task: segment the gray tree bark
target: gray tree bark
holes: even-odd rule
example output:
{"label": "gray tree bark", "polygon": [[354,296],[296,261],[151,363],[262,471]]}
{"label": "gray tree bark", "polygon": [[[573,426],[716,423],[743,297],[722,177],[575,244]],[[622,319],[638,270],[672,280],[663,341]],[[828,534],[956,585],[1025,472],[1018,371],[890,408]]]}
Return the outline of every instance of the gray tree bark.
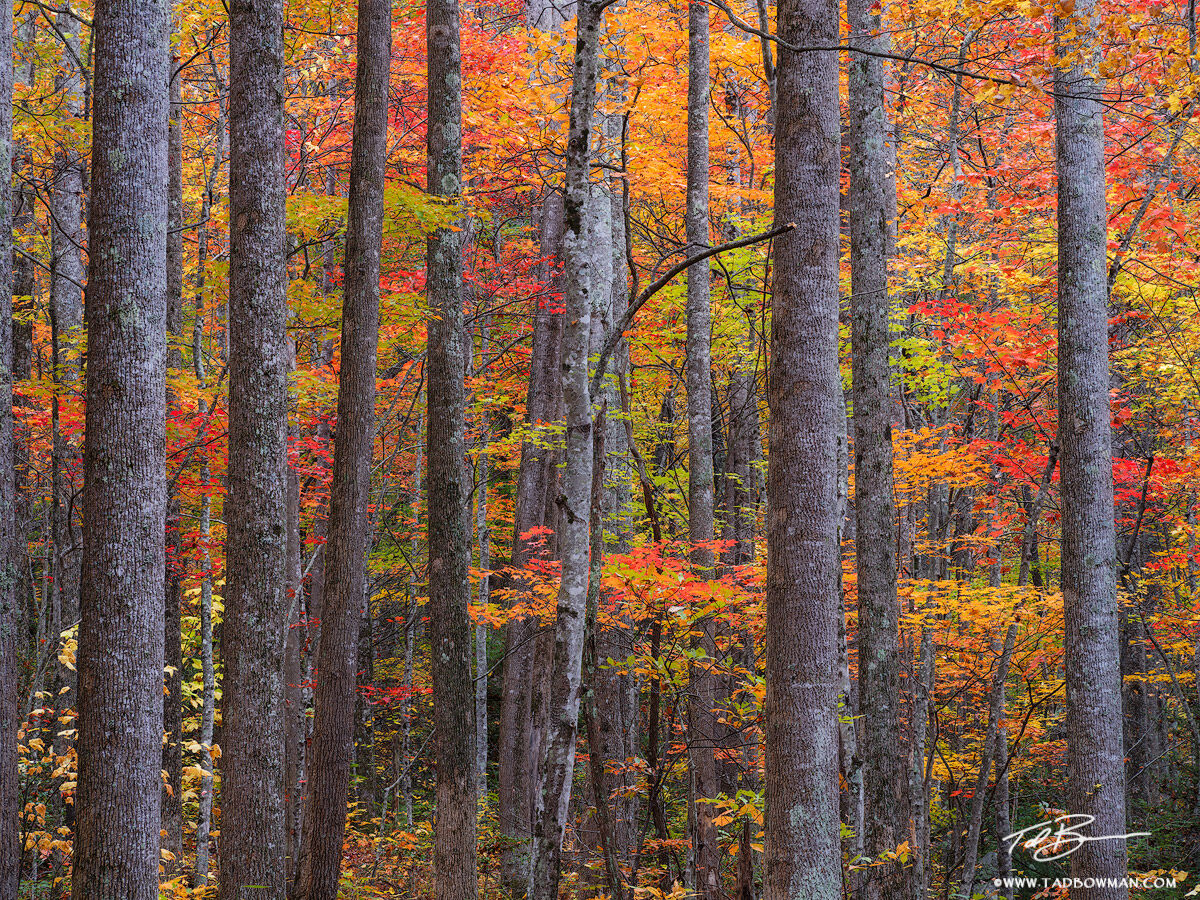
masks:
{"label": "gray tree bark", "polygon": [[[519,893],[527,888],[535,767],[531,743],[536,623],[527,618],[510,622],[505,629],[505,652],[502,679],[502,698],[498,739],[498,816],[505,843],[501,851],[501,877],[508,889]],[[537,430],[555,420],[562,332],[562,314],[551,295],[562,288],[555,261],[562,257],[562,194],[552,190],[543,202],[539,246],[544,261],[538,274],[546,294],[534,300],[532,341],[526,424]],[[534,553],[533,540],[524,536],[544,523],[554,455],[544,439],[523,442],[514,503],[514,532],[511,566],[516,571],[527,565]]]}
{"label": "gray tree bark", "polygon": [[[162,768],[166,774],[162,798],[162,849],[169,854],[162,861],[164,877],[171,878],[179,871],[183,853],[182,764],[183,703],[182,688],[182,623],[181,616],[183,568],[180,550],[180,501],[173,483],[168,493],[165,570],[164,661],[163,727],[165,738],[162,750]],[[167,244],[167,366],[173,373],[182,369],[183,295],[183,163],[181,75],[173,71],[178,59],[172,58],[169,78],[170,112],[168,127],[168,221]],[[168,385],[167,406],[169,414],[178,400]]]}
{"label": "gray tree bark", "polygon": [[[472,900],[478,892],[476,828],[475,726],[471,628],[468,610],[470,591],[469,483],[465,459],[465,405],[466,335],[463,322],[461,232],[445,229],[433,234],[427,247],[428,333],[428,492],[429,626],[432,666],[437,775],[436,800],[438,813],[434,841],[435,899],[440,900]],[[431,194],[457,200],[462,190],[461,59],[458,0],[431,0],[426,5],[428,53],[428,189]]]}
{"label": "gray tree bark", "polygon": [[[1058,279],[1059,399],[1058,434],[1061,456],[1062,547],[1061,564],[1065,630],[1067,766],[1069,812],[1095,816],[1090,835],[1125,834],[1125,798],[1115,536],[1110,427],[1106,254],[1107,232],[1102,86],[1095,74],[1100,58],[1100,41],[1096,33],[1099,16],[1094,0],[1081,0],[1070,19],[1055,19],[1056,55],[1069,60],[1055,69],[1057,141],[1059,275]],[[1070,856],[1072,876],[1123,878],[1128,866],[1124,840],[1087,842]],[[1122,900],[1129,895],[1126,887],[1070,888],[1072,900]]]}
{"label": "gray tree bark", "polygon": [[[798,53],[780,46],[777,74],[775,220],[797,226],[776,239],[769,396],[771,415],[769,441],[766,601],[766,684],[764,750],[766,781],[764,897],[768,900],[836,900],[841,891],[841,856],[838,813],[837,651],[840,562],[835,502],[840,379],[837,344],[840,142],[837,54],[828,50]],[[789,46],[835,46],[838,42],[838,6],[831,0],[781,0],[778,9],[778,34]]]}
{"label": "gray tree bark", "polygon": [[[164,0],[100,0],[95,9],[93,37],[95,55],[89,264],[86,315],[88,329],[87,408],[84,447],[82,590],[79,653],[78,777],[72,896],[155,900],[158,896],[162,742],[162,691],[166,493],[165,459],[169,6]],[[0,429],[7,430],[4,402],[7,390],[0,390]],[[0,463],[0,504],[9,477]],[[0,446],[9,447],[9,435],[0,432]],[[0,251],[0,265],[7,266],[8,254]],[[9,317],[0,309],[0,329]]]}
{"label": "gray tree bark", "polygon": [[225,613],[221,637],[224,666],[220,886],[221,900],[243,900],[248,892],[263,900],[278,900],[286,895],[286,850],[284,780],[284,658],[287,611],[286,585],[287,379],[292,357],[287,337],[283,88],[283,0],[232,0],[230,8],[229,143],[230,148],[229,417],[228,495],[224,507],[227,527]]}
{"label": "gray tree bark", "polygon": [[[849,54],[849,210],[852,328],[852,381],[856,528],[855,533],[859,610],[859,709],[863,725],[864,853],[873,860],[904,842],[908,827],[905,752],[900,740],[900,654],[891,420],[888,269],[889,204],[886,193],[895,186],[888,178],[887,126],[884,93],[885,72],[881,58],[864,53]],[[868,0],[847,0],[851,47],[869,51],[880,50],[881,14]],[[907,895],[910,868],[899,861],[865,870],[862,896],[874,900]]]}
{"label": "gray tree bark", "polygon": [[590,507],[593,467],[593,420],[589,384],[589,348],[594,286],[591,249],[587,243],[585,216],[591,192],[589,186],[591,122],[596,99],[596,85],[603,7],[590,0],[578,4],[577,29],[567,143],[564,201],[564,328],[561,377],[566,420],[566,440],[562,493],[559,499],[563,519],[559,532],[561,571],[542,783],[536,799],[529,894],[530,900],[554,900],[558,893],[562,845],[572,784],[585,633],[585,618],[589,579]]}
{"label": "gray tree bark", "polygon": [[[211,558],[208,543],[211,537],[211,499],[207,491],[201,497],[199,519],[197,529],[202,546],[200,586],[200,645],[202,684],[201,717],[199,740],[203,755],[200,761],[202,773],[199,793],[195,845],[194,887],[208,884],[213,796],[213,763],[211,752],[214,735],[215,703],[215,675],[213,653],[212,587]],[[208,256],[207,229],[202,223],[197,230],[197,265],[195,307],[195,322],[193,332],[193,367],[196,380],[202,387],[205,383],[206,373],[202,343],[204,311],[204,296]],[[212,184],[223,161],[224,116],[219,113],[216,125],[216,150],[202,205],[200,221],[207,220],[212,201]],[[206,485],[212,476],[205,456],[200,465],[199,481]],[[207,402],[202,398],[198,401],[198,413],[202,418],[208,415]]]}
{"label": "gray tree bark", "polygon": [[[713,549],[696,545],[712,542],[715,537],[713,439],[712,431],[711,326],[709,261],[705,260],[688,269],[687,298],[686,377],[688,416],[688,526],[692,560],[698,579],[713,578]],[[713,900],[720,896],[720,846],[711,803],[705,802],[719,793],[715,752],[717,741],[715,679],[709,668],[716,656],[715,621],[709,616],[695,623],[694,647],[704,652],[705,658],[689,665],[688,746],[694,796],[694,818],[691,850],[698,897]],[[704,250],[709,246],[709,118],[710,67],[708,6],[698,0],[689,3],[689,35],[686,232],[688,256]]]}
{"label": "gray tree bark", "polygon": [[391,54],[391,0],[358,0],[354,130],[351,155],[341,334],[341,356],[330,502],[324,558],[322,632],[318,653],[313,739],[297,883],[291,895],[298,900],[335,900],[338,891],[350,774],[354,756],[354,725],[359,645],[370,533],[368,509],[375,428],[376,363],[379,325],[379,285],[387,148],[388,94]]}
{"label": "gray tree bark", "polygon": [[[79,501],[80,441],[61,428],[62,397],[80,392],[81,342],[83,331],[83,285],[86,280],[82,247],[84,242],[84,160],[80,154],[64,148],[55,154],[50,201],[50,314],[54,380],[57,387],[52,401],[53,441],[51,466],[53,563],[53,595],[59,632],[79,620],[81,547]],[[63,110],[75,121],[84,118],[84,83],[79,67],[80,54],[79,25],[65,10],[55,15],[55,24],[65,34],[55,88],[63,92]],[[60,712],[76,708],[77,673],[63,666],[57,674],[64,689],[56,699]],[[56,754],[67,755],[72,739],[63,733],[56,736]],[[29,325],[29,350],[32,355],[32,319]]]}
{"label": "gray tree bark", "polygon": [[[13,343],[12,210],[12,112],[13,63],[12,28],[0,36],[0,897],[17,897],[19,884],[21,787],[19,782],[17,734],[20,723],[18,648],[21,623],[21,606],[18,594],[19,575],[16,569],[16,477],[14,469],[12,395],[14,375]],[[12,0],[0,1],[0,21],[11,23]]]}

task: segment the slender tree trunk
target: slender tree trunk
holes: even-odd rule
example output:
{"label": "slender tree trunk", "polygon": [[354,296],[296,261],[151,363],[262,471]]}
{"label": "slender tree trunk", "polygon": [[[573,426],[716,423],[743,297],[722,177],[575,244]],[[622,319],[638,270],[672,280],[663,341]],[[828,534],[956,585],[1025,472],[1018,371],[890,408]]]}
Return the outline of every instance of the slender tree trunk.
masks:
{"label": "slender tree trunk", "polygon": [[[33,157],[28,141],[11,146],[13,185],[10,204],[12,221],[12,355],[9,368],[13,384],[14,498],[14,536],[12,564],[16,580],[13,590],[15,608],[32,608],[33,588],[33,569],[26,539],[32,521],[33,473],[31,466],[31,427],[22,421],[24,412],[32,408],[32,398],[27,387],[17,386],[32,379],[34,318],[37,287],[37,269],[33,260],[15,252],[25,234],[31,235],[35,226],[35,191],[21,173],[28,172]],[[29,8],[17,26],[17,43],[11,54],[15,81],[28,85],[35,84],[39,10]],[[57,727],[54,744],[56,755],[64,755],[70,745]],[[75,708],[73,690],[70,704],[66,704],[60,688],[57,706],[60,714]],[[65,666],[59,666],[58,679],[74,685],[74,673]],[[17,652],[18,643],[10,651]]]}
{"label": "slender tree trunk", "polygon": [[385,180],[388,92],[391,52],[391,4],[386,0],[359,0],[358,9],[354,134],[351,157],[338,401],[327,538],[325,546],[322,634],[319,646],[312,749],[300,866],[293,896],[299,900],[333,900],[337,897],[346,819],[346,803],[354,751],[354,722],[359,641],[370,534],[368,508],[375,425],[376,358],[379,324],[379,283]]}
{"label": "slender tree trunk", "polygon": [[227,527],[225,613],[222,631],[222,655],[224,663],[220,887],[221,900],[243,900],[248,892],[263,900],[277,900],[286,894],[283,701],[286,600],[287,375],[292,361],[287,335],[283,102],[283,0],[235,0],[230,6],[229,126],[230,130],[229,431],[228,495],[223,509]]}
{"label": "slender tree trunk", "polygon": [[[165,460],[169,7],[165,0],[100,0],[95,9],[93,37],[95,54],[89,268],[86,313],[88,327],[87,412],[84,452],[82,597],[79,654],[78,778],[72,896],[155,900],[158,896],[162,742],[163,633],[166,493]],[[6,388],[0,390],[0,447],[10,447]],[[0,462],[0,510],[9,508],[10,463]],[[0,309],[0,328],[6,328],[10,317]],[[7,108],[6,90],[0,87],[0,107]],[[0,266],[8,266],[9,253],[0,251]],[[9,336],[0,333],[0,347],[8,347]]]}
{"label": "slender tree trunk", "polygon": [[967,900],[971,897],[975,882],[976,869],[984,809],[988,786],[1005,707],[1005,685],[1012,657],[1017,627],[1014,622],[1008,626],[989,697],[989,713],[979,769],[971,801],[962,874],[958,896]]}
{"label": "slender tree trunk", "polygon": [[[850,233],[856,550],[859,609],[859,699],[863,725],[864,851],[873,860],[905,841],[909,819],[905,776],[905,751],[900,740],[900,655],[891,420],[888,270],[888,187],[887,125],[884,98],[885,73],[881,58],[852,52],[849,62],[849,227]],[[868,51],[880,50],[881,14],[868,0],[847,0],[851,46]],[[866,870],[863,896],[872,900],[908,895],[909,867],[899,861]]]}
{"label": "slender tree trunk", "polygon": [[[692,559],[698,579],[711,579],[714,553],[709,545],[715,538],[712,416],[710,287],[709,262],[705,261],[689,268],[687,287],[686,375],[688,410],[688,517]],[[701,900],[714,900],[720,896],[720,847],[713,806],[705,800],[717,797],[716,743],[715,678],[708,668],[716,661],[715,622],[707,616],[694,624],[694,644],[705,656],[689,666],[688,747],[693,776],[691,786],[694,791],[694,830],[692,836],[692,861],[696,874],[696,891]],[[689,48],[686,230],[689,254],[700,252],[709,245],[709,100],[710,78],[708,5],[698,0],[689,3]]]}
{"label": "slender tree trunk", "polygon": [[[465,460],[465,394],[466,338],[463,321],[461,231],[439,230],[429,239],[427,248],[428,332],[428,495],[429,623],[432,666],[437,775],[436,789],[437,817],[434,844],[435,900],[473,900],[478,893],[476,827],[475,722],[471,659],[470,592],[469,488]],[[457,200],[462,187],[461,60],[458,0],[431,0],[426,6],[428,54],[428,188],[431,194]]]}
{"label": "slender tree trunk", "polygon": [[[1125,834],[1125,798],[1114,515],[1110,429],[1106,252],[1106,204],[1102,85],[1094,76],[1100,57],[1100,41],[1096,34],[1099,16],[1094,0],[1081,0],[1070,19],[1055,19],[1056,55],[1067,60],[1055,70],[1058,180],[1059,440],[1061,448],[1062,562],[1065,632],[1067,767],[1069,812],[1095,816],[1089,832],[1097,836]],[[1124,878],[1128,867],[1124,840],[1087,842],[1070,856],[1072,876]],[[1129,895],[1126,887],[1070,888],[1072,900],[1122,900]]]}
{"label": "slender tree trunk", "polygon": [[[300,489],[299,476],[295,468],[289,465],[286,503],[287,522],[286,593],[288,610],[284,668],[285,690],[285,830],[287,838],[287,884],[294,883],[298,870],[303,818],[303,798],[306,779],[306,746],[307,731],[304,683],[303,635],[302,628],[304,621],[302,540],[300,528]],[[290,425],[290,439],[299,436],[296,427]]]}
{"label": "slender tree trunk", "polygon": [[[797,224],[776,240],[769,400],[771,415],[769,443],[766,605],[765,795],[765,900],[835,900],[840,896],[841,860],[838,813],[837,651],[840,554],[835,504],[840,379],[837,344],[840,144],[837,53],[831,49],[799,53],[779,47],[775,222]],[[832,0],[782,0],[778,8],[779,37],[792,46],[835,46],[838,41],[838,7]]]}
{"label": "slender tree trunk", "polygon": [[561,504],[563,521],[558,533],[561,566],[543,777],[536,799],[529,900],[552,900],[558,895],[561,849],[571,793],[579,704],[589,578],[590,518],[593,460],[593,426],[588,364],[594,284],[585,220],[591,193],[589,186],[591,122],[596,98],[596,85],[603,7],[590,0],[581,0],[578,7],[577,34],[568,129],[564,202],[564,329],[561,379],[566,419],[566,443]]}
{"label": "slender tree trunk", "polygon": [[[162,749],[162,769],[166,774],[162,793],[163,873],[168,879],[177,874],[182,864],[183,844],[182,773],[182,733],[183,725],[181,612],[183,568],[180,525],[180,500],[175,487],[169,484],[166,539],[164,641],[165,681],[163,699],[163,728],[165,737]],[[170,115],[168,126],[168,221],[167,244],[167,367],[173,374],[182,369],[183,295],[183,161],[181,76],[173,71],[178,60],[172,58],[169,83]],[[169,413],[176,405],[177,399],[168,384],[167,403]]]}
{"label": "slender tree trunk", "polygon": [[[474,679],[476,728],[475,763],[478,799],[482,809],[487,795],[488,728],[487,711],[488,661],[488,625],[483,620],[475,625],[475,674]],[[478,471],[476,522],[476,534],[479,551],[479,569],[481,573],[478,598],[480,608],[484,610],[489,602],[490,534],[488,526],[488,481],[489,475],[488,456],[486,451],[479,456]],[[487,329],[485,324],[481,329],[481,359],[486,359],[487,343]],[[487,439],[486,431],[483,440]]]}
{"label": "slender tree trunk", "polygon": [[[13,350],[12,220],[11,216],[13,48],[11,27],[0,36],[0,897],[17,897],[19,883],[21,786],[19,781],[17,735],[20,719],[18,654],[21,607],[18,591],[19,575],[16,569],[16,484],[13,449],[12,390],[14,369]],[[1,21],[11,24],[12,0],[0,2]]]}
{"label": "slender tree trunk", "polygon": [[[863,763],[857,728],[859,709],[850,670],[850,659],[844,583],[839,579],[838,645],[839,707],[839,771],[846,784],[846,791],[840,794],[842,823],[851,827],[855,833],[847,845],[854,855],[863,855],[865,837],[864,818],[865,812]],[[849,432],[843,391],[838,408],[836,513],[838,526],[838,547],[842,548],[848,516],[850,466],[849,453]],[[860,891],[861,875],[855,872],[851,891]]]}
{"label": "slender tree trunk", "polygon": [[[196,887],[207,885],[209,870],[209,847],[212,819],[214,762],[211,755],[215,713],[215,677],[213,656],[212,581],[209,541],[211,537],[211,496],[206,489],[201,496],[198,531],[201,548],[200,601],[200,645],[202,680],[201,718],[199,742],[202,755],[200,762],[202,772],[198,802],[195,864],[193,882]],[[202,339],[204,312],[204,295],[208,252],[206,227],[202,224],[197,231],[197,266],[193,344],[193,368],[198,385],[204,387],[206,375]],[[201,212],[201,221],[206,220],[212,199],[212,185],[223,158],[223,117],[219,116],[217,124],[217,149]],[[200,484],[207,486],[211,476],[206,456],[202,458],[199,476]],[[206,401],[201,397],[198,403],[198,413],[202,420],[209,414]]]}
{"label": "slender tree trunk", "polygon": [[[50,201],[50,236],[51,252],[49,305],[55,390],[52,402],[51,517],[53,597],[58,626],[55,635],[79,621],[81,540],[79,521],[78,476],[81,448],[78,435],[66,432],[61,426],[63,407],[77,401],[80,391],[81,355],[83,331],[83,285],[86,280],[82,248],[84,240],[84,159],[79,153],[68,147],[55,154],[55,168]],[[65,35],[61,57],[61,71],[56,80],[56,88],[62,91],[64,110],[74,122],[82,120],[84,85],[79,67],[80,47],[77,22],[64,11],[55,15],[55,22]],[[77,673],[62,665],[57,675],[62,687],[56,701],[61,714],[76,708]],[[64,728],[55,736],[56,754],[66,757],[74,740]],[[29,348],[32,354],[32,319],[30,323]]]}
{"label": "slender tree trunk", "polygon": [[1002,725],[997,735],[995,759],[996,784],[995,793],[995,835],[997,846],[997,875],[1002,881],[1002,896],[1012,900],[1014,893],[1014,886],[1010,880],[1012,876],[1012,844],[1004,839],[1013,832],[1010,810],[1010,781],[1007,730]]}
{"label": "slender tree trunk", "polygon": [[930,792],[925,770],[926,750],[926,739],[930,707],[933,700],[935,669],[935,654],[932,630],[928,625],[921,625],[917,683],[914,687],[911,725],[909,787],[915,842],[909,899],[914,900],[926,900],[928,883],[932,869],[930,858]]}

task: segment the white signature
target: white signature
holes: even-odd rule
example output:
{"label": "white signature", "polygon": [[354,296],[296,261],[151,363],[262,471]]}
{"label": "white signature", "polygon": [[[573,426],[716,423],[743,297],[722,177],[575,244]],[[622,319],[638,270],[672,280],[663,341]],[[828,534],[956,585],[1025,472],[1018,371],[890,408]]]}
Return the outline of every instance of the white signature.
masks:
{"label": "white signature", "polygon": [[1019,846],[1030,851],[1033,859],[1039,861],[1052,861],[1068,856],[1085,844],[1091,842],[1118,840],[1127,840],[1131,838],[1150,836],[1150,832],[1138,832],[1120,835],[1086,835],[1079,831],[1095,822],[1095,817],[1087,814],[1065,814],[1053,819],[1037,823],[1006,836],[1002,839],[1010,844],[1010,850]]}

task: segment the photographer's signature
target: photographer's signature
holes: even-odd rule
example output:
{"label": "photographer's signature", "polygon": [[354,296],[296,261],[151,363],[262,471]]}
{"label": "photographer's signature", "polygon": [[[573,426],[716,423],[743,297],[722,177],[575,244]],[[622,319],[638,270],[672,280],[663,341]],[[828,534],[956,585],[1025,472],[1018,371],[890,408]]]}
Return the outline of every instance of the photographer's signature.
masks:
{"label": "photographer's signature", "polygon": [[1089,835],[1081,833],[1081,829],[1085,828],[1095,822],[1095,817],[1087,814],[1065,814],[1053,819],[1037,823],[1006,836],[1003,840],[1009,843],[1011,851],[1019,846],[1029,851],[1034,860],[1043,862],[1055,860],[1069,856],[1086,843],[1117,840],[1126,840],[1137,837],[1150,836],[1150,832],[1137,832],[1119,835]]}

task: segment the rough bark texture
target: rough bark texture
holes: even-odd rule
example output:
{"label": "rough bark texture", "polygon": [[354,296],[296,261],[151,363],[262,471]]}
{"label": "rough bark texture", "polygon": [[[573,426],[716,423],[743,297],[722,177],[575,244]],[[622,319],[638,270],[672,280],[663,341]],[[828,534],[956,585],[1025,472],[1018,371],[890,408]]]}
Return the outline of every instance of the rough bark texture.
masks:
{"label": "rough bark texture", "polygon": [[[873,860],[907,839],[908,815],[904,747],[897,739],[899,732],[900,677],[895,510],[893,483],[889,346],[887,152],[883,62],[879,57],[852,53],[849,59],[849,225],[850,235],[856,552],[859,608],[859,710],[863,725],[864,852]],[[847,0],[851,45],[865,50],[878,50],[881,15],[869,0]],[[907,894],[908,865],[896,863],[872,867],[863,873],[863,896],[871,900]]]}
{"label": "rough bark texture", "polygon": [[283,0],[233,0],[230,5],[230,151],[229,434],[225,617],[222,629],[222,655],[224,659],[220,881],[221,900],[240,900],[249,894],[265,900],[285,897],[285,870],[283,672],[286,620],[286,488],[287,374],[292,360],[287,337],[283,104]]}
{"label": "rough bark texture", "polygon": [[[711,547],[695,547],[715,539],[711,361],[711,321],[709,264],[707,260],[688,269],[687,298],[686,379],[688,415],[688,520],[693,562],[698,578],[711,578],[714,555]],[[698,896],[704,900],[720,897],[719,871],[721,850],[712,805],[704,801],[719,794],[715,750],[717,742],[717,716],[714,710],[716,680],[704,659],[693,662],[689,669],[688,746],[694,796],[692,855]],[[689,49],[686,235],[688,256],[704,250],[709,246],[709,106],[710,76],[708,6],[702,2],[689,3]],[[716,656],[714,620],[707,616],[695,624],[694,644],[710,662]]]}
{"label": "rough bark texture", "polygon": [[[1126,832],[1115,537],[1110,426],[1106,256],[1107,232],[1102,87],[1094,75],[1100,56],[1095,0],[1082,0],[1070,20],[1056,20],[1057,52],[1067,60],[1055,71],[1057,138],[1059,276],[1058,280],[1059,398],[1058,437],[1061,455],[1062,550],[1061,563],[1065,629],[1067,768],[1069,813],[1095,816],[1090,835],[1120,835]],[[1087,842],[1070,856],[1072,876],[1124,877],[1128,860],[1124,840]],[[1072,900],[1114,900],[1128,896],[1127,887],[1070,888]],[[1065,40],[1067,29],[1078,38]]]}
{"label": "rough bark texture", "polygon": [[104,0],[96,5],[93,34],[95,55],[89,267],[86,312],[89,340],[87,375],[88,408],[84,443],[83,552],[79,653],[78,779],[72,896],[153,900],[158,897],[162,734],[165,472],[166,273],[168,152],[168,4],[162,0]]}
{"label": "rough bark texture", "polygon": [[[440,900],[470,900],[478,894],[477,868],[474,688],[472,678],[472,636],[469,616],[471,544],[469,534],[469,483],[465,460],[465,395],[466,334],[463,326],[461,232],[447,229],[430,236],[427,249],[428,333],[428,492],[429,626],[432,667],[437,776],[436,789],[437,816],[434,843],[435,899]],[[428,190],[439,197],[458,198],[462,188],[461,61],[458,0],[431,0],[426,6],[428,55]]]}
{"label": "rough bark texture", "polygon": [[[165,737],[162,752],[162,768],[166,774],[162,798],[162,824],[163,874],[170,879],[178,872],[183,852],[182,770],[182,733],[183,727],[181,607],[182,599],[182,556],[180,552],[180,502],[174,486],[169,486],[167,513],[165,583],[163,728]],[[168,221],[167,244],[167,366],[173,373],[182,368],[183,294],[183,219],[182,168],[183,163],[181,77],[173,72],[177,60],[171,60],[170,96],[170,116],[168,126]],[[168,385],[167,403],[169,411],[177,400]]]}
{"label": "rough bark texture", "polygon": [[[527,887],[535,764],[531,747],[532,697],[537,623],[527,618],[510,622],[506,629],[502,698],[498,739],[498,816],[505,843],[501,853],[501,876],[508,890],[520,892]],[[543,203],[540,248],[544,261],[539,274],[548,292],[535,300],[529,383],[526,405],[528,425],[536,430],[555,420],[563,319],[555,293],[562,285],[554,261],[561,257],[563,220],[562,193],[553,190]],[[536,551],[530,531],[544,525],[547,495],[554,455],[544,439],[523,442],[514,509],[513,570],[526,566]]]}
{"label": "rough bark texture", "polygon": [[[49,307],[54,361],[53,377],[57,387],[52,401],[53,445],[51,472],[52,491],[53,595],[60,632],[79,620],[81,547],[79,504],[81,448],[79,439],[62,428],[63,399],[80,394],[81,342],[83,331],[83,285],[86,280],[82,248],[84,241],[84,161],[79,153],[64,149],[56,153],[50,204],[50,238],[51,250]],[[68,14],[60,11],[54,20],[65,36],[56,87],[63,92],[64,110],[75,120],[82,119],[84,86],[78,65],[80,54],[79,27]],[[77,674],[63,665],[57,673],[63,689],[56,699],[60,712],[75,709]],[[66,756],[73,740],[64,733],[56,734],[56,753]],[[32,354],[32,317],[29,322],[29,350]]]}
{"label": "rough bark texture", "polygon": [[379,285],[391,48],[391,5],[389,0],[358,0],[354,133],[350,166],[349,207],[344,267],[340,371],[327,540],[325,547],[322,630],[317,667],[313,738],[300,865],[294,897],[306,900],[335,900],[338,890],[350,774],[354,756],[354,722],[359,635],[365,586],[369,531],[368,507],[375,424],[376,358],[379,324]]}
{"label": "rough bark texture", "polygon": [[[12,32],[10,28],[0,35],[0,897],[17,897],[20,859],[19,832],[20,785],[18,775],[17,731],[20,723],[17,653],[20,610],[15,550],[16,483],[13,448],[12,392],[14,376],[13,341],[12,213],[11,194],[13,55]],[[0,0],[0,21],[11,22],[12,0]]]}
{"label": "rough bark texture", "polygon": [[532,900],[552,900],[558,896],[561,849],[572,786],[589,579],[590,512],[593,466],[593,422],[588,377],[589,336],[594,292],[591,249],[587,246],[585,215],[590,196],[589,182],[591,121],[595,104],[598,50],[603,8],[589,0],[579,3],[567,146],[564,200],[564,329],[561,378],[566,420],[566,442],[562,494],[557,501],[562,511],[558,537],[562,562],[542,780],[536,801],[529,895]]}
{"label": "rough bark texture", "polygon": [[[840,144],[837,55],[834,51],[794,52],[780,47],[777,81],[775,218],[778,224],[795,223],[796,228],[776,238],[769,400],[771,415],[769,442],[766,599],[766,683],[764,747],[766,782],[764,897],[768,900],[833,900],[840,895],[841,865],[838,812],[837,650],[840,553],[835,506],[838,416],[841,387],[837,347]],[[783,0],[778,7],[779,38],[793,46],[832,46],[838,43],[838,7],[832,0]]]}

